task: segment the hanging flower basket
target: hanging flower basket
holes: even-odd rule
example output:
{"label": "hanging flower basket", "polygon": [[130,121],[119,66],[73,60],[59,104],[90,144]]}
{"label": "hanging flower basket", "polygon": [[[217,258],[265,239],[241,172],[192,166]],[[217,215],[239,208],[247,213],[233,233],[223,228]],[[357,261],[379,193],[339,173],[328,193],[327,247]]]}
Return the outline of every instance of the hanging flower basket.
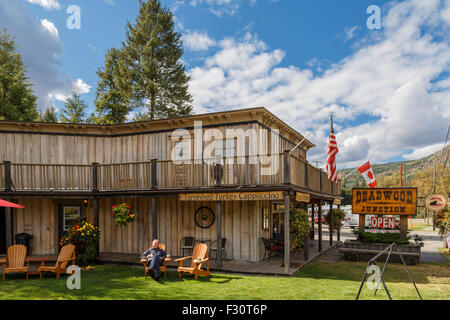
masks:
{"label": "hanging flower basket", "polygon": [[112,216],[116,225],[120,226],[124,226],[133,221],[135,217],[135,214],[129,205],[130,204],[124,203],[119,203],[121,204],[116,204],[112,206],[112,212],[111,216]]}

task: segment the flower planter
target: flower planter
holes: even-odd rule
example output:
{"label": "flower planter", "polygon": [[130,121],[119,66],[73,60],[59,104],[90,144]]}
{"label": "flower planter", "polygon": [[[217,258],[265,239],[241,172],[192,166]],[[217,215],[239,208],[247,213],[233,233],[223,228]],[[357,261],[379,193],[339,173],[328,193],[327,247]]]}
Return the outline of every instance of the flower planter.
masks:
{"label": "flower planter", "polygon": [[[344,258],[349,261],[368,261],[388,247],[391,244],[377,243],[365,243],[354,240],[346,240],[343,247],[339,251],[344,254]],[[421,262],[420,261],[421,247],[415,244],[409,244],[405,245],[398,245],[398,249],[402,254],[403,258],[408,265],[415,265]],[[401,259],[398,253],[393,249],[389,261],[401,263]],[[389,252],[385,252],[387,253],[382,255],[376,261],[386,261]]]}

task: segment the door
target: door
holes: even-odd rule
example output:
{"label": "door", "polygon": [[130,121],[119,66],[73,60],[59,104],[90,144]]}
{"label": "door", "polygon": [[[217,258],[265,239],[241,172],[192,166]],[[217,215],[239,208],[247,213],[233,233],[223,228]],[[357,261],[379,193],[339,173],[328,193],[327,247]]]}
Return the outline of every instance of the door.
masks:
{"label": "door", "polygon": [[0,254],[6,254],[7,249],[6,246],[6,219],[5,210],[4,208],[0,208]]}

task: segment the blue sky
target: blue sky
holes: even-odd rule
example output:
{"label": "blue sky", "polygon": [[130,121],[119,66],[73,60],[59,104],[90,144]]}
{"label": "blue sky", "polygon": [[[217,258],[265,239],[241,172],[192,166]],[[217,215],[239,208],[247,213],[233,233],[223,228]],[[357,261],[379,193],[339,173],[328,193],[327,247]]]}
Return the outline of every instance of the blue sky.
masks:
{"label": "blue sky", "polygon": [[[449,44],[450,0],[408,1],[343,0],[301,1],[287,0],[162,0],[163,4],[174,12],[176,28],[183,36],[185,48],[183,60],[191,79],[190,90],[194,97],[194,109],[196,113],[263,106],[305,135],[331,111],[336,112],[336,127],[339,148],[338,167],[354,166],[369,160],[376,163],[392,160],[408,160],[425,156],[442,148],[450,118]],[[54,104],[59,108],[73,88],[77,88],[93,110],[97,78],[96,70],[103,66],[105,52],[112,47],[119,47],[125,35],[127,21],[134,23],[139,7],[137,0],[0,0],[0,27],[6,27],[16,40],[39,99],[39,108]],[[318,146],[310,152],[310,160],[325,161],[329,125],[325,123],[311,139]],[[371,4],[381,8],[381,30],[368,30],[367,21],[370,15],[366,11]],[[81,8],[81,29],[67,29],[66,22],[70,15],[66,11],[71,4]]]}

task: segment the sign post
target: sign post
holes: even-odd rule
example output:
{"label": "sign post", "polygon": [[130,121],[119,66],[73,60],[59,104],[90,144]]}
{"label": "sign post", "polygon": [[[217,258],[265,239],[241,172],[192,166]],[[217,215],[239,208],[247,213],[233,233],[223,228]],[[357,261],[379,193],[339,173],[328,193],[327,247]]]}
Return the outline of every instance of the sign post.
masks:
{"label": "sign post", "polygon": [[400,215],[400,236],[404,239],[406,239],[408,226],[407,221],[408,216],[417,215],[417,188],[375,188],[370,189],[352,189],[352,214],[360,214],[359,225],[359,231],[365,231],[365,215]]}

